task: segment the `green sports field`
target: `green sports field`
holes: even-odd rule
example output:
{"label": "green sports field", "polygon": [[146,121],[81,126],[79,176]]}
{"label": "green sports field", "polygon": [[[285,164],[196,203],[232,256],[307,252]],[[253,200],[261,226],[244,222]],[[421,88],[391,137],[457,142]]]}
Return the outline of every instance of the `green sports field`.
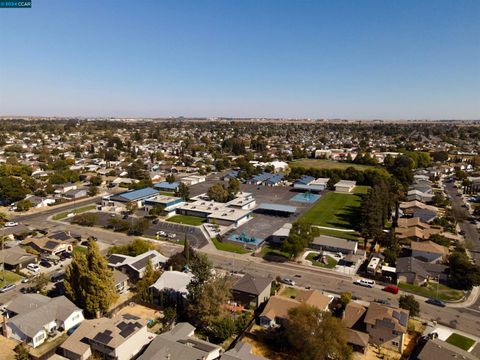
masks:
{"label": "green sports field", "polygon": [[333,192],[329,192],[326,194],[311,207],[306,213],[302,215],[301,220],[305,220],[313,225],[323,226],[340,229],[353,229],[355,223],[358,219],[358,214],[361,201],[361,194],[365,194],[368,190],[368,186],[357,186],[355,189],[353,194],[342,194]]}

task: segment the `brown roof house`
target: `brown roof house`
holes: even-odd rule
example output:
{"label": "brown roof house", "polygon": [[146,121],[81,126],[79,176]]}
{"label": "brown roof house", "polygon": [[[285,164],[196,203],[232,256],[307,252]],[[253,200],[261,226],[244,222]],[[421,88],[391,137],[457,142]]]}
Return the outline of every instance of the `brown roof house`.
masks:
{"label": "brown roof house", "polygon": [[369,342],[377,345],[397,351],[401,353],[404,347],[405,337],[407,330],[409,316],[409,312],[403,309],[390,307],[385,305],[374,302],[372,302],[369,307],[365,316],[366,330],[370,337]]}
{"label": "brown roof house", "polygon": [[110,318],[103,318],[84,321],[61,346],[59,350],[60,354],[71,360],[87,360],[95,353],[101,355],[101,358],[116,360],[129,360],[133,358],[142,351],[145,346],[153,339],[153,335],[147,332],[146,322],[138,317],[127,313]]}
{"label": "brown roof house", "polygon": [[353,350],[364,353],[368,346],[369,340],[369,335],[365,331],[365,325],[364,320],[367,309],[362,305],[358,303],[354,302],[349,302],[346,307],[343,314],[342,321],[346,328],[347,339],[347,343],[352,346]]}
{"label": "brown roof house", "polygon": [[447,247],[443,246],[431,241],[426,241],[422,242],[412,242],[410,246],[411,247],[412,257],[425,262],[432,263],[439,263],[443,262],[447,258],[449,251]]}
{"label": "brown roof house", "polygon": [[271,288],[272,279],[267,277],[262,277],[246,274],[241,278],[236,281],[232,288],[233,300],[245,306],[254,303],[256,308],[270,298]]}
{"label": "brown roof house", "polygon": [[53,239],[45,237],[39,238],[29,237],[21,242],[21,245],[28,246],[41,253],[52,255],[56,255],[65,252],[70,252],[74,249],[72,243]]}
{"label": "brown roof house", "polygon": [[37,256],[26,252],[24,249],[19,246],[13,246],[15,247],[5,249],[0,251],[0,257],[4,262],[5,269],[12,270],[19,270],[25,268],[28,264],[37,262]]}
{"label": "brown roof house", "polygon": [[304,291],[299,293],[295,299],[279,296],[272,296],[269,300],[259,318],[260,325],[265,326],[273,327],[281,325],[288,317],[289,310],[298,306],[303,303],[319,308],[320,310],[327,311],[330,303],[332,299],[322,294],[316,290],[311,290],[309,291]]}

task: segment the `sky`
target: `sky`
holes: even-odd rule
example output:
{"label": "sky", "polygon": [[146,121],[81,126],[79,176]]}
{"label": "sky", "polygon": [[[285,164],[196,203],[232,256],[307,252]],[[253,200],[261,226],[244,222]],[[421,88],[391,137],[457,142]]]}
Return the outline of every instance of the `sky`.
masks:
{"label": "sky", "polygon": [[0,115],[148,117],[197,116],[380,119],[480,119],[480,0],[334,0],[328,1],[268,0],[33,0],[31,9],[0,9]]}

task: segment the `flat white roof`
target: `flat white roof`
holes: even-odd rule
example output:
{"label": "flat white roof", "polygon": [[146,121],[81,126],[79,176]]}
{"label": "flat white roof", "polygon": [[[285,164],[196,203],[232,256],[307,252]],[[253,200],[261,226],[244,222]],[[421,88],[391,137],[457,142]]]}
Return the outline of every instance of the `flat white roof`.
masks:
{"label": "flat white roof", "polygon": [[342,180],[341,180],[334,185],[336,186],[340,186],[351,187],[356,185],[356,181]]}

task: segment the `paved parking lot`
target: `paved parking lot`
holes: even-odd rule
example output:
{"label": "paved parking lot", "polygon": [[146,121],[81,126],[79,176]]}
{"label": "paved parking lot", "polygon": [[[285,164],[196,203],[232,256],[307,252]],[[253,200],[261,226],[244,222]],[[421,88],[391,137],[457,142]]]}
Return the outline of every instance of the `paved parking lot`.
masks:
{"label": "paved parking lot", "polygon": [[195,248],[200,248],[208,244],[208,240],[207,240],[202,232],[199,228],[180,224],[160,221],[158,224],[152,224],[149,228],[145,233],[145,235],[150,236],[156,236],[157,231],[163,230],[167,233],[175,233],[176,237],[172,240],[176,241],[184,240],[186,235],[190,245]]}
{"label": "paved parking lot", "polygon": [[293,189],[287,186],[269,187],[245,184],[241,184],[241,190],[245,192],[252,193],[256,200],[257,206],[262,203],[269,203],[293,206],[298,210],[295,214],[288,216],[284,216],[255,213],[254,218],[236,229],[233,233],[240,234],[244,231],[247,236],[254,236],[258,238],[265,239],[277,230],[281,228],[285,223],[293,223],[307,210],[314,204],[311,204],[293,201],[290,199],[299,193],[291,190]]}

